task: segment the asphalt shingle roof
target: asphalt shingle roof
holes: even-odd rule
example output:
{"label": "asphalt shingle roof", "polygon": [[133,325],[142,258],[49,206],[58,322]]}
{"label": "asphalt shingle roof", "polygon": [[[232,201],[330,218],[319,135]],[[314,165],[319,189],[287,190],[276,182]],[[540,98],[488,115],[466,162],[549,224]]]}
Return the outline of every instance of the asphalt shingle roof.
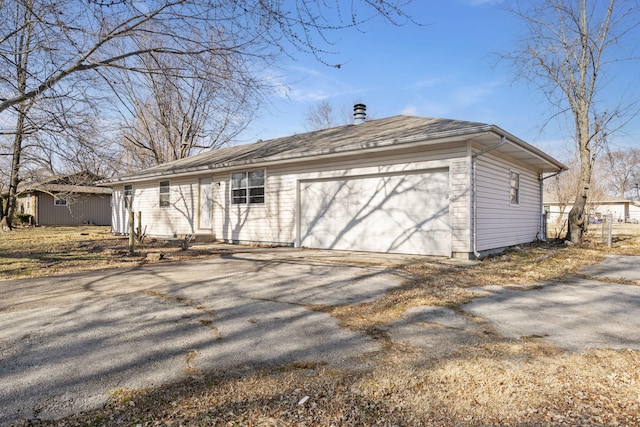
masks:
{"label": "asphalt shingle roof", "polygon": [[278,138],[249,144],[216,149],[190,157],[166,163],[143,170],[122,175],[104,183],[123,182],[155,177],[256,163],[302,158],[334,153],[344,153],[369,148],[380,147],[422,140],[435,140],[440,138],[500,130],[496,126],[476,122],[407,116],[394,116],[387,118],[367,121],[357,125],[352,124]]}

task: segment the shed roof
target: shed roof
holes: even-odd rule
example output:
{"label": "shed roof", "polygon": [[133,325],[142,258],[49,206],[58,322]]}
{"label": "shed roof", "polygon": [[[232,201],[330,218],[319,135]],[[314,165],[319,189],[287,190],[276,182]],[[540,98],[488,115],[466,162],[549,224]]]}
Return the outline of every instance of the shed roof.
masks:
{"label": "shed roof", "polygon": [[[638,204],[635,201],[621,197],[609,195],[605,195],[598,198],[592,198],[588,199],[588,203],[591,204]],[[574,202],[572,198],[568,203],[560,202],[557,199],[554,194],[545,193],[543,199],[545,204],[559,204],[572,205]]]}
{"label": "shed roof", "polygon": [[93,183],[102,178],[92,173],[85,171],[71,174],[47,177],[44,177],[37,181],[32,181],[28,182],[24,181],[19,184],[17,190],[18,193],[34,192],[41,192],[53,194],[63,193],[68,194],[90,194],[107,195],[112,193],[111,189],[96,185]]}
{"label": "shed roof", "polygon": [[545,153],[494,125],[466,121],[408,116],[394,116],[388,118],[372,120],[356,125],[351,124],[248,144],[217,149],[186,158],[166,163],[140,171],[124,174],[112,179],[103,181],[104,184],[138,181],[170,176],[196,174],[204,171],[297,161],[307,158],[332,157],[360,151],[380,151],[410,145],[427,145],[448,141],[459,141],[471,138],[482,146],[493,147],[502,136],[506,137],[507,143],[495,149],[532,165],[542,172],[553,172],[566,169],[564,165]]}

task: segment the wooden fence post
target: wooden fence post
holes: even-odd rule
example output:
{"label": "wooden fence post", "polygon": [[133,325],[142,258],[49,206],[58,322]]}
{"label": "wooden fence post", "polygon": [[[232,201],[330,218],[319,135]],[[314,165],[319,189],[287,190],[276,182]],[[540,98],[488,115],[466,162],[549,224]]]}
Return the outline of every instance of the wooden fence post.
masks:
{"label": "wooden fence post", "polygon": [[134,253],[135,249],[135,238],[134,234],[135,232],[134,228],[135,224],[135,215],[133,211],[131,211],[133,210],[129,211],[129,251],[130,253]]}

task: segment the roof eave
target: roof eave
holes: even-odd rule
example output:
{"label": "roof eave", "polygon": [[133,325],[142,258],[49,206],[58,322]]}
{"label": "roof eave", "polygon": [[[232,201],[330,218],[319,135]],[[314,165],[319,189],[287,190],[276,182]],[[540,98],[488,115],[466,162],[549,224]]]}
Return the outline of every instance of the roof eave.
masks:
{"label": "roof eave", "polygon": [[555,172],[561,172],[569,169],[568,167],[551,156],[545,153],[541,150],[499,127],[494,125],[492,131],[495,134],[500,137],[505,136],[508,141],[529,153],[540,160],[549,165],[549,168],[543,168],[542,173]]}
{"label": "roof eave", "polygon": [[427,135],[393,139],[372,143],[353,144],[328,150],[318,150],[287,155],[280,155],[258,159],[254,159],[220,163],[190,168],[183,168],[178,171],[160,171],[153,173],[144,173],[114,178],[109,180],[100,181],[100,185],[110,186],[121,183],[147,181],[165,177],[180,177],[194,175],[204,172],[237,169],[249,166],[256,167],[262,167],[274,164],[281,164],[292,163],[309,159],[329,159],[351,153],[366,153],[396,149],[400,147],[406,148],[421,145],[429,145],[470,139],[480,135],[484,135],[492,129],[492,125],[484,125],[462,130],[442,132]]}

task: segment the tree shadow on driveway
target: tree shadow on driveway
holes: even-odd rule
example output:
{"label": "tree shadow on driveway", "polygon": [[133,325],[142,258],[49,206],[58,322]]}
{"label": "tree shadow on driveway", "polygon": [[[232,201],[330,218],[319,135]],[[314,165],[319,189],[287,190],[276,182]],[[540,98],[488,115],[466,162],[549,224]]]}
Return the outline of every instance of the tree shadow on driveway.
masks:
{"label": "tree shadow on driveway", "polygon": [[370,364],[361,355],[379,351],[379,345],[364,333],[342,330],[334,317],[307,309],[305,305],[318,303],[349,304],[365,301],[400,285],[403,279],[400,273],[377,267],[349,266],[308,262],[294,262],[227,257],[183,263],[158,264],[127,270],[112,270],[46,278],[2,282],[6,296],[0,304],[0,405],[0,426],[22,419],[53,419],[104,405],[113,390],[148,387],[173,382],[211,370],[234,366],[260,366],[307,361],[356,366]]}

